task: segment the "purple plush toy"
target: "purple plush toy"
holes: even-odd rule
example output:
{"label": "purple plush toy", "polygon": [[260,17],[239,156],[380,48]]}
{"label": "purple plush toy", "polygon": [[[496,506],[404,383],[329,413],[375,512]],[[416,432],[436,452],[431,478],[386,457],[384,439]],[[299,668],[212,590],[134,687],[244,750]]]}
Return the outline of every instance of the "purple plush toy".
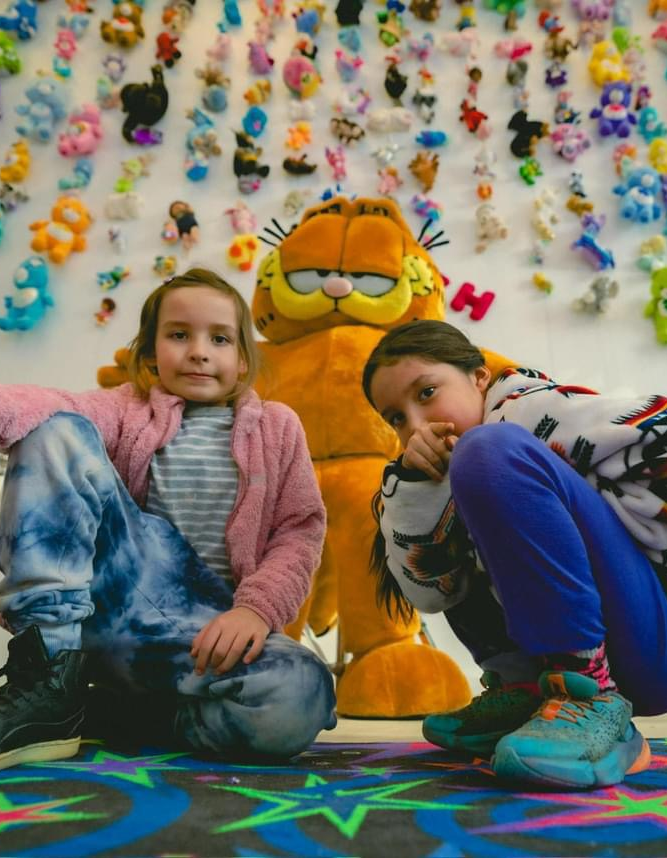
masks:
{"label": "purple plush toy", "polygon": [[601,136],[605,137],[615,135],[623,139],[630,135],[632,126],[636,124],[636,117],[630,110],[632,88],[630,84],[622,81],[614,81],[605,85],[600,96],[600,107],[597,107],[590,112],[590,117],[598,120],[598,130]]}

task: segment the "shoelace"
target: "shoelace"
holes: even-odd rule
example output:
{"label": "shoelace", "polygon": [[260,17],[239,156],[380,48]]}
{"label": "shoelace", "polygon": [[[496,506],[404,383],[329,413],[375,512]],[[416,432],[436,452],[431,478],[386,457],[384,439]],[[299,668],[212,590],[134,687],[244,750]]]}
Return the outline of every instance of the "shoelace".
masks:
{"label": "shoelace", "polygon": [[576,723],[579,719],[588,717],[588,713],[594,709],[593,702],[609,702],[611,697],[602,695],[595,695],[587,700],[570,698],[566,696],[546,699],[533,717],[541,717],[549,721],[553,720],[557,718],[572,723]]}

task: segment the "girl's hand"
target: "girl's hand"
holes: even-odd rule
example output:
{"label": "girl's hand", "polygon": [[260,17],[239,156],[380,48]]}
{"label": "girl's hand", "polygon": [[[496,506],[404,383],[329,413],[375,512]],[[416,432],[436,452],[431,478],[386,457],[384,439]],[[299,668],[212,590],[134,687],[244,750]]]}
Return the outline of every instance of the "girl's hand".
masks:
{"label": "girl's hand", "polygon": [[446,473],[451,452],[458,438],[453,433],[454,423],[430,423],[419,427],[414,431],[407,444],[402,459],[404,467],[422,471],[433,480],[442,481]]}
{"label": "girl's hand", "polygon": [[242,657],[245,664],[249,664],[259,656],[262,650],[270,629],[266,622],[249,607],[237,607],[220,614],[204,626],[193,641],[190,655],[195,659],[195,672],[202,676],[209,665],[218,675],[232,669]]}

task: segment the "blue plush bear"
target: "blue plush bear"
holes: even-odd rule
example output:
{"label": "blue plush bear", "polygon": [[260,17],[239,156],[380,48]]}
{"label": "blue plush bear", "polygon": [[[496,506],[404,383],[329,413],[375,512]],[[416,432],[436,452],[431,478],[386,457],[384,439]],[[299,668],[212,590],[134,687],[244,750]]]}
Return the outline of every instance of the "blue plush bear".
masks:
{"label": "blue plush bear", "polygon": [[20,116],[25,117],[24,124],[16,126],[16,130],[20,135],[38,142],[48,142],[54,133],[55,125],[66,116],[66,90],[64,84],[55,79],[43,77],[36,80],[25,91],[26,103],[17,105],[16,111]]}
{"label": "blue plush bear", "polygon": [[15,0],[8,8],[5,14],[0,15],[0,29],[8,33],[15,33],[20,40],[26,40],[31,38],[37,33],[37,6],[34,0]]}
{"label": "blue plush bear", "polygon": [[44,260],[38,256],[31,256],[24,260],[16,270],[13,279],[14,285],[16,290],[14,296],[6,296],[4,300],[6,311],[5,317],[0,317],[0,330],[6,331],[13,330],[29,330],[41,320],[45,314],[47,307],[54,305],[54,300],[48,289],[49,277],[48,268]]}
{"label": "blue plush bear", "polygon": [[659,219],[662,213],[661,207],[657,201],[661,198],[662,186],[660,174],[654,169],[649,167],[640,167],[630,171],[625,177],[624,182],[614,187],[613,192],[623,198],[620,213],[626,219],[633,221],[644,223]]}

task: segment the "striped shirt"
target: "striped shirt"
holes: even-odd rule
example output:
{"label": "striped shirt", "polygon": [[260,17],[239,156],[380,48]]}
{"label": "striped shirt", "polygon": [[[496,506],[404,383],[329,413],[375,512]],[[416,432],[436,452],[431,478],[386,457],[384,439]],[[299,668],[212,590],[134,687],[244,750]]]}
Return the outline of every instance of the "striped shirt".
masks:
{"label": "striped shirt", "polygon": [[146,512],[163,517],[173,524],[212,570],[221,575],[233,586],[232,576],[225,545],[225,530],[227,519],[235,504],[238,486],[238,471],[231,454],[231,435],[234,418],[234,408],[189,403],[184,410],[181,426],[172,441],[153,455],[149,470],[149,485]]}

